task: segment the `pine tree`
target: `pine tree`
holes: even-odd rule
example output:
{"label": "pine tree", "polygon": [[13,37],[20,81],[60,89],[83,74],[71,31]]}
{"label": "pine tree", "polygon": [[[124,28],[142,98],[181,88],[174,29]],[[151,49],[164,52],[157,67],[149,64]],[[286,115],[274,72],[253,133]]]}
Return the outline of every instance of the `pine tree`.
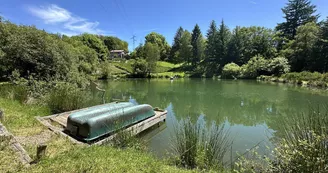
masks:
{"label": "pine tree", "polygon": [[199,24],[196,24],[192,32],[191,44],[192,46],[192,66],[195,68],[197,64],[197,62],[199,62],[201,58],[201,57],[198,56],[202,54],[201,50],[202,52],[202,50],[199,45],[199,39],[202,38],[201,30],[200,29],[198,25]]}
{"label": "pine tree", "polygon": [[184,30],[183,29],[182,27],[179,27],[175,35],[173,43],[170,54],[170,61],[173,62],[178,63],[176,62],[181,62],[182,60],[178,53],[181,48],[181,39],[183,35]]}
{"label": "pine tree", "polygon": [[315,48],[319,49],[315,52],[317,54],[313,57],[312,62],[314,64],[312,68],[314,70],[322,72],[327,72],[328,70],[328,16],[325,21],[323,21],[321,26],[319,36],[320,38],[317,44],[317,47]]}
{"label": "pine tree", "polygon": [[217,37],[218,41],[217,42],[218,46],[217,49],[218,47],[217,53],[218,51],[218,65],[219,63],[221,68],[222,67],[227,63],[228,53],[228,44],[230,40],[231,34],[229,28],[225,25],[223,19],[222,21],[218,31],[218,35]]}
{"label": "pine tree", "polygon": [[233,31],[231,38],[228,45],[228,54],[227,59],[228,63],[231,62],[233,62],[240,65],[244,64],[242,63],[241,62],[243,58],[244,40],[240,31],[241,27],[239,26],[237,26]]}
{"label": "pine tree", "polygon": [[216,47],[217,41],[217,29],[216,22],[213,20],[210,25],[210,27],[207,32],[206,37],[207,35],[207,43],[205,52],[206,54],[206,60],[207,64],[209,64],[214,61],[216,60],[217,56],[217,45]]}
{"label": "pine tree", "polygon": [[316,11],[316,6],[311,4],[311,0],[288,0],[286,7],[282,8],[282,10],[285,15],[284,17],[286,20],[285,22],[278,24],[277,28],[276,29],[284,34],[283,35],[283,36],[291,40],[295,38],[296,34],[296,31],[298,27],[305,24],[309,22],[316,22],[319,16],[320,15],[313,15]]}

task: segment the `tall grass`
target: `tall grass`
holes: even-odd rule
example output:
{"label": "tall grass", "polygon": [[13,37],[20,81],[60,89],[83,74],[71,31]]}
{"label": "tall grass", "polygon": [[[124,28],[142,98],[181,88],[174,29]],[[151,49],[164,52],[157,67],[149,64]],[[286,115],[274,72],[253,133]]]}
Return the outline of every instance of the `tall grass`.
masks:
{"label": "tall grass", "polygon": [[318,106],[316,109],[311,108],[308,114],[304,114],[292,115],[286,118],[284,122],[281,122],[282,126],[281,131],[283,136],[279,141],[274,151],[275,159],[272,164],[272,172],[328,172],[328,112],[327,106],[323,107],[324,108]]}
{"label": "tall grass", "polygon": [[229,138],[229,131],[224,129],[224,125],[218,126],[214,124],[209,128],[207,128],[205,123],[192,123],[190,119],[184,119],[179,122],[175,125],[174,129],[173,140],[173,149],[178,158],[177,160],[177,164],[187,168],[215,169],[219,168],[223,168],[223,158],[227,152],[232,143],[232,142]]}
{"label": "tall grass", "polygon": [[60,83],[49,93],[48,104],[49,107],[53,113],[58,113],[82,108],[86,105],[89,98],[88,96],[89,96],[87,92],[71,84],[65,83]]}
{"label": "tall grass", "polygon": [[26,87],[24,86],[17,85],[11,84],[3,84],[5,85],[0,85],[0,97],[13,100],[17,100],[21,103],[26,103],[29,97],[28,91]]}

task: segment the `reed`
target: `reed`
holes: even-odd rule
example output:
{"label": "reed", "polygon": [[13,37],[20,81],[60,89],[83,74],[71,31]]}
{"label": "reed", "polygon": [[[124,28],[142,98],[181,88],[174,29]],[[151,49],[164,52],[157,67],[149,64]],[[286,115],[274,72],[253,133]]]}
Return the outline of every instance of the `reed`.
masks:
{"label": "reed", "polygon": [[173,150],[178,157],[177,164],[190,169],[194,168],[203,169],[216,169],[224,167],[223,163],[223,159],[228,150],[232,143],[229,137],[229,130],[224,129],[224,125],[218,126],[214,124],[208,128],[205,123],[192,123],[189,118],[180,121],[175,125],[174,130],[172,141],[173,145]]}

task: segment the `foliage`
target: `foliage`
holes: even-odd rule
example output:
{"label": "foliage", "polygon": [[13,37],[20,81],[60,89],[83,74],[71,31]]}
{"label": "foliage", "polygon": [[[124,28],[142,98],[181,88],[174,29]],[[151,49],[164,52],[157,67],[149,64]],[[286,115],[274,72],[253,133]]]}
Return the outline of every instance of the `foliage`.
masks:
{"label": "foliage", "polygon": [[142,59],[136,59],[132,65],[132,73],[134,77],[146,77],[147,75],[147,64],[146,60]]}
{"label": "foliage", "polygon": [[241,77],[244,78],[255,78],[260,75],[267,74],[268,72],[267,66],[268,62],[268,61],[261,56],[256,56],[252,58],[249,61],[241,67]]}
{"label": "foliage", "polygon": [[192,39],[190,32],[189,32],[186,30],[185,30],[182,36],[181,41],[181,51],[180,49],[179,54],[184,61],[188,64],[191,62],[192,56],[192,50],[193,46],[191,44],[191,37]]}
{"label": "foliage", "polygon": [[145,45],[150,44],[148,45],[153,45],[159,49],[160,59],[161,60],[168,60],[169,52],[170,54],[170,49],[171,49],[164,36],[160,34],[153,32],[149,34],[145,37]]}
{"label": "foliage", "polygon": [[160,51],[159,47],[155,44],[150,43],[146,43],[144,47],[145,55],[146,58],[145,59],[147,62],[147,70],[148,74],[155,71],[157,64],[158,59],[159,61],[160,55]]}
{"label": "foliage", "polygon": [[297,30],[297,36],[296,34],[295,39],[291,44],[291,55],[288,55],[293,69],[291,70],[299,72],[305,70],[310,70],[311,65],[311,61],[315,55],[315,53],[314,55],[316,43],[318,42],[319,38],[319,27],[317,24],[313,23],[308,23],[299,27]]}
{"label": "foliage", "polygon": [[225,78],[232,79],[236,78],[240,76],[241,68],[241,67],[234,63],[228,63],[230,64],[226,64],[223,68],[222,72],[222,76]]}
{"label": "foliage", "polygon": [[201,59],[203,59],[204,53],[204,48],[205,48],[202,34],[199,26],[196,24],[192,32],[191,38],[192,54],[191,63],[193,67],[197,67],[196,66]]}
{"label": "foliage", "polygon": [[282,78],[284,78],[289,81],[294,81],[295,83],[299,81],[313,81],[311,82],[317,81],[321,81],[327,83],[328,83],[328,74],[323,74],[316,72],[305,72],[307,71],[299,73],[293,72],[294,73],[289,73],[282,75]]}
{"label": "foliage", "polygon": [[268,65],[268,70],[269,68],[270,73],[276,76],[280,76],[280,75],[288,73],[290,70],[290,66],[287,59],[283,57],[276,57],[278,58],[274,58],[271,60],[270,61]]}
{"label": "foliage", "polygon": [[49,94],[49,96],[48,105],[51,110],[53,113],[57,113],[69,111],[79,109],[84,107],[88,99],[88,94],[82,90],[78,88],[78,87],[68,83],[57,83],[57,84],[54,89],[53,88]]}
{"label": "foliage", "polygon": [[272,172],[327,172],[328,165],[327,134],[328,119],[326,106],[323,113],[319,106],[317,109],[311,109],[308,114],[292,115],[288,117],[282,122],[281,131],[283,132],[282,136],[282,140],[280,140],[274,152],[275,158],[276,159],[272,164]]}
{"label": "foliage", "polygon": [[169,61],[172,62],[176,63],[180,63],[184,60],[181,57],[179,53],[179,51],[181,48],[182,43],[181,42],[184,31],[185,30],[181,27],[179,27],[174,37],[174,38],[170,54]]}
{"label": "foliage", "polygon": [[125,50],[123,51],[128,52],[128,44],[127,42],[120,39],[116,37],[108,36],[100,36],[100,38],[109,51],[114,50]]}
{"label": "foliage", "polygon": [[307,0],[288,0],[288,2],[284,8],[282,8],[282,12],[283,12],[285,16],[284,17],[286,21],[279,24],[276,28],[277,30],[282,32],[284,37],[286,37],[291,40],[296,36],[296,31],[298,27],[305,24],[309,22],[316,22],[319,16],[320,15],[313,15],[316,11],[316,6],[311,4],[311,1]]}
{"label": "foliage", "polygon": [[72,39],[75,39],[81,41],[83,44],[96,51],[98,55],[99,60],[106,60],[108,57],[109,52],[105,45],[103,41],[95,35],[84,33],[86,34],[84,34],[77,36],[73,36]]}
{"label": "foliage", "polygon": [[229,28],[225,25],[223,19],[219,28],[217,36],[217,43],[218,63],[220,64],[221,68],[227,63],[228,63],[228,58],[227,60],[228,52],[228,45],[230,40],[231,34]]}

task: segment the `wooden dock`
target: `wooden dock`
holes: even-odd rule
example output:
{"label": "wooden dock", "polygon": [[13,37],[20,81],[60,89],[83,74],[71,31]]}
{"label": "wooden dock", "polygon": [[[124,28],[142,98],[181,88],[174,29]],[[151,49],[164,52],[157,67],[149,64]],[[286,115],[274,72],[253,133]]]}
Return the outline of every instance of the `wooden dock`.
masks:
{"label": "wooden dock", "polygon": [[[42,117],[37,117],[37,120],[45,126],[50,130],[57,134],[59,134],[65,137],[68,137],[73,143],[91,145],[100,145],[104,143],[113,139],[116,135],[114,132],[114,134],[106,135],[97,140],[90,143],[86,143],[75,138],[66,132],[65,129],[67,125],[67,120],[69,115],[72,113],[91,108],[93,107],[88,107],[90,108],[87,108],[71,111],[53,115]],[[157,124],[166,120],[167,111],[163,111],[161,110],[155,109],[155,116],[154,116],[130,126],[123,130],[123,131],[127,131],[131,133],[132,135],[136,135],[144,131]]]}

